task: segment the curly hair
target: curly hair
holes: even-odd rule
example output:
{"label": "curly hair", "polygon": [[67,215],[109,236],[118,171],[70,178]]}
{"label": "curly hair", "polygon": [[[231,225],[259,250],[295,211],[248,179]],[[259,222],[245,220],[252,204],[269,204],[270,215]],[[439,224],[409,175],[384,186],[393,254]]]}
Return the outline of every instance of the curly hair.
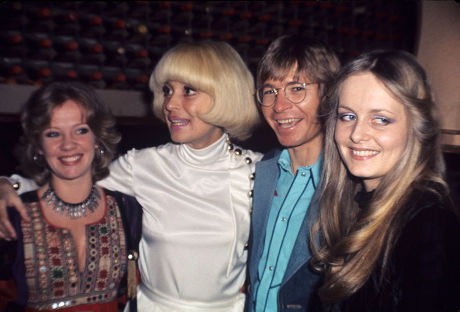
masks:
{"label": "curly hair", "polygon": [[16,151],[18,155],[21,168],[24,174],[32,178],[39,185],[45,184],[49,179],[51,174],[44,158],[37,153],[42,148],[41,137],[42,132],[49,126],[53,110],[69,100],[76,102],[84,110],[86,121],[95,137],[96,144],[104,153],[97,153],[92,165],[92,177],[93,183],[109,175],[109,171],[108,166],[116,154],[116,148],[121,136],[116,129],[115,123],[115,119],[108,107],[102,103],[94,90],[83,84],[72,82],[53,82],[35,91],[21,110],[21,123],[23,134],[21,138],[21,142]]}

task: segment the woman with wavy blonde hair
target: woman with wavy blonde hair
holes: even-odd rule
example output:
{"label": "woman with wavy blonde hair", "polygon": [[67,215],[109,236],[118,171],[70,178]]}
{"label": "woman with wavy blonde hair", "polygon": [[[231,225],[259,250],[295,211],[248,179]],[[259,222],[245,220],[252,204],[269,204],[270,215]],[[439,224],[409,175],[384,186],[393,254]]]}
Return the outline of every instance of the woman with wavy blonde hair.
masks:
{"label": "woman with wavy blonde hair", "polygon": [[320,310],[333,311],[456,311],[459,307],[460,255],[459,251],[460,233],[458,210],[449,198],[447,185],[444,179],[445,168],[440,143],[440,132],[433,99],[425,72],[412,55],[403,51],[379,50],[362,54],[350,62],[341,70],[329,95],[329,105],[321,114],[326,119],[325,154],[319,217],[312,230],[314,256],[311,263],[323,273],[319,288]]}

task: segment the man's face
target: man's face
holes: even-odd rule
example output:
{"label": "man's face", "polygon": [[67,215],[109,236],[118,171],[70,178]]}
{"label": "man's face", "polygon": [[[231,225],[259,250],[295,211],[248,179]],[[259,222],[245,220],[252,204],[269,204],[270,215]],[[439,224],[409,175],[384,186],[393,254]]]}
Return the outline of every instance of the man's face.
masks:
{"label": "man's face", "polygon": [[[307,76],[302,76],[298,79],[294,79],[296,72],[294,67],[282,81],[270,79],[266,80],[263,85],[274,89],[278,89],[278,94],[272,106],[268,107],[262,106],[262,112],[267,122],[275,133],[281,145],[287,148],[292,148],[307,145],[315,138],[321,134],[321,125],[318,116],[318,110],[320,102],[319,95],[319,85],[315,83],[309,84],[313,82]],[[293,82],[307,83],[305,87],[306,94],[303,100],[295,104],[287,98],[284,89],[286,85]]]}

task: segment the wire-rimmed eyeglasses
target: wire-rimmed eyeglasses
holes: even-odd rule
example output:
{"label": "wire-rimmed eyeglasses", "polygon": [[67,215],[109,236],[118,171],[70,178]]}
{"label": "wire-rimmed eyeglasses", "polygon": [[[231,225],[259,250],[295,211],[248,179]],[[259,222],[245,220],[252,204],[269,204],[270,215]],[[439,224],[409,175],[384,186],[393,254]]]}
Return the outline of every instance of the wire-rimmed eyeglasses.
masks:
{"label": "wire-rimmed eyeglasses", "polygon": [[295,82],[290,82],[283,88],[275,88],[268,86],[263,86],[257,89],[256,97],[261,106],[266,107],[270,107],[274,104],[279,92],[279,90],[283,89],[286,98],[293,104],[297,104],[301,102],[305,99],[307,92],[306,87],[307,85],[316,84],[316,82],[307,83]]}

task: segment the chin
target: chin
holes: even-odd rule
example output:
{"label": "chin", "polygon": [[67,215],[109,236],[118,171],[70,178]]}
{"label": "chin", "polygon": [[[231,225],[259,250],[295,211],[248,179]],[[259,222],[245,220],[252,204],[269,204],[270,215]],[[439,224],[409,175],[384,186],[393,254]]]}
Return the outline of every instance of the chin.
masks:
{"label": "chin", "polygon": [[351,172],[352,175],[357,178],[364,180],[371,180],[376,179],[376,176],[368,172],[356,171],[355,172]]}

